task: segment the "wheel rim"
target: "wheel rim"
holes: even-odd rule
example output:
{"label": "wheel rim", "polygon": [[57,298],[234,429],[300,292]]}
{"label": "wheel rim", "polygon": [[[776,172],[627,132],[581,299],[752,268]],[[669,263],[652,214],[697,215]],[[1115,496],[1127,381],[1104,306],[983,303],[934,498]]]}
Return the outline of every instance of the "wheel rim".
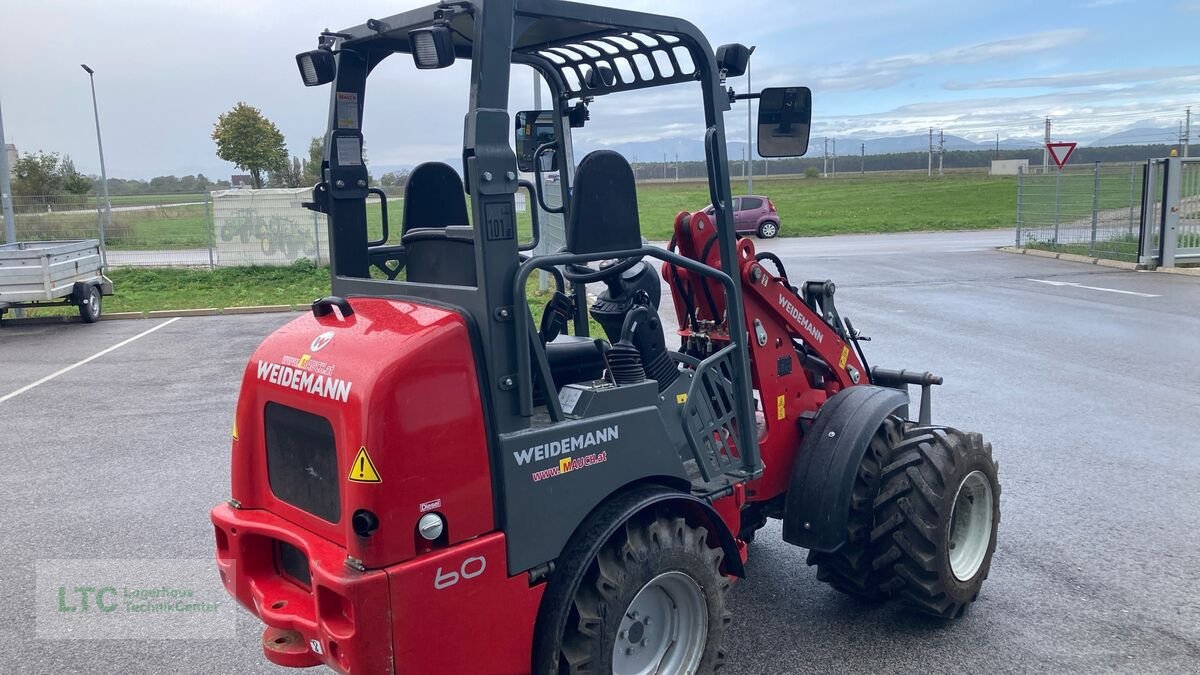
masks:
{"label": "wheel rim", "polygon": [[776,232],[776,226],[772,222],[768,222],[763,224],[763,232],[764,236],[769,238],[774,236]]}
{"label": "wheel rim", "polygon": [[702,589],[692,577],[682,572],[672,571],[659,575],[646,584],[634,598],[621,621],[613,651],[613,674],[618,675],[637,675],[657,673],[696,673],[702,659],[707,637],[708,620],[707,607]]}
{"label": "wheel rim", "polygon": [[100,292],[93,287],[89,294],[88,301],[88,314],[94,318],[99,316],[100,308]]}
{"label": "wheel rim", "polygon": [[976,470],[967,475],[958,487],[951,516],[951,524],[948,536],[949,560],[952,573],[960,581],[964,582],[974,578],[987,555],[991,541],[993,514],[993,497],[991,483],[982,471]]}

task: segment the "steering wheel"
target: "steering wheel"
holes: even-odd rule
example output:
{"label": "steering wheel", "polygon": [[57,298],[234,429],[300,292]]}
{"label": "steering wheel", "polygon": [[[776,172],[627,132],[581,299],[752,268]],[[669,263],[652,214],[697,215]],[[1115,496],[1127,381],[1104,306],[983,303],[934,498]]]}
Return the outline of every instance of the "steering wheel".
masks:
{"label": "steering wheel", "polygon": [[563,269],[563,274],[566,279],[576,284],[585,284],[598,282],[620,274],[631,268],[643,259],[639,256],[610,260],[603,262],[597,271],[584,265],[566,265]]}

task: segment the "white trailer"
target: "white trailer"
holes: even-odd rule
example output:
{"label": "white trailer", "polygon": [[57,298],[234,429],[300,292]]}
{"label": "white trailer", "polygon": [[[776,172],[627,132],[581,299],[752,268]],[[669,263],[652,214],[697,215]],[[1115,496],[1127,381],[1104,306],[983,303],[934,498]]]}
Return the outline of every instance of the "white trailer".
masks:
{"label": "white trailer", "polygon": [[88,323],[98,321],[101,313],[102,296],[112,295],[113,289],[111,281],[104,276],[99,240],[73,240],[68,241],[19,242],[0,245],[0,318],[10,309],[30,307],[72,305],[78,307],[81,318]]}

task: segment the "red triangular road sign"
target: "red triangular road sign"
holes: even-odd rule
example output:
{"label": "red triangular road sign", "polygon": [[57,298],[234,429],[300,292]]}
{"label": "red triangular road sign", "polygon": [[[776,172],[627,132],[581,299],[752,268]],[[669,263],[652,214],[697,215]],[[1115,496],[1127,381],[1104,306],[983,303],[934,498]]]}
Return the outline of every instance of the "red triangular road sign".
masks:
{"label": "red triangular road sign", "polygon": [[1060,170],[1061,170],[1066,163],[1077,146],[1076,142],[1054,142],[1045,144],[1051,158]]}

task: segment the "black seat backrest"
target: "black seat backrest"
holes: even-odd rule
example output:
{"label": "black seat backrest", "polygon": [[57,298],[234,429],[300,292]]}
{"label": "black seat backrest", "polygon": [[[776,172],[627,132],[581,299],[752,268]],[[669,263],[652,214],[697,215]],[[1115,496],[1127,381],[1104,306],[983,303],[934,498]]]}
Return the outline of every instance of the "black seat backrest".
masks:
{"label": "black seat backrest", "polygon": [[405,187],[404,208],[402,233],[407,233],[415,229],[442,228],[449,226],[465,226],[469,224],[465,194],[463,183],[457,172],[447,164],[439,162],[429,162],[418,165],[410,174]]}
{"label": "black seat backrest", "polygon": [[567,233],[567,250],[578,255],[637,249],[642,245],[634,174],[628,162],[617,152],[609,150],[598,150],[590,153],[581,161],[575,175]]}

